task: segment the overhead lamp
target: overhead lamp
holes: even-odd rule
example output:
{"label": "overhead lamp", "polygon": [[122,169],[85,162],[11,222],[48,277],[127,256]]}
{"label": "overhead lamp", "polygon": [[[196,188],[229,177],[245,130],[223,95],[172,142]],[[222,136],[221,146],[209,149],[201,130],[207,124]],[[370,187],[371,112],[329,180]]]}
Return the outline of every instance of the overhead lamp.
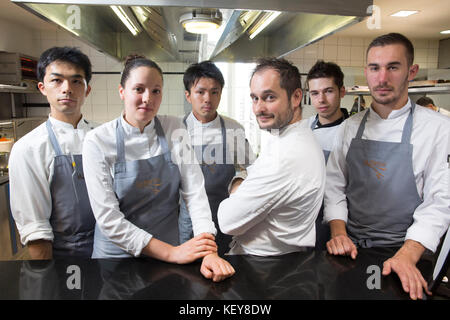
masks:
{"label": "overhead lamp", "polygon": [[450,30],[444,30],[439,33],[443,34],[450,34]]}
{"label": "overhead lamp", "polygon": [[126,13],[124,8],[120,6],[110,6],[111,8],[120,19],[122,22],[135,37],[140,31],[141,33],[141,29],[136,22],[133,21],[127,13]]}
{"label": "overhead lamp", "polygon": [[399,11],[395,13],[390,15],[390,16],[397,17],[406,17],[417,13],[420,11],[414,10],[403,10]]}
{"label": "overhead lamp", "polygon": [[271,23],[282,13],[277,11],[273,11],[271,12],[265,12],[263,13],[261,18],[259,18],[249,30],[249,38],[252,39],[254,38],[261,32]]}
{"label": "overhead lamp", "polygon": [[219,28],[222,22],[222,15],[219,10],[207,11],[199,11],[194,10],[194,11],[186,13],[180,16],[179,22],[181,23],[187,32],[198,34],[205,34],[215,30]]}

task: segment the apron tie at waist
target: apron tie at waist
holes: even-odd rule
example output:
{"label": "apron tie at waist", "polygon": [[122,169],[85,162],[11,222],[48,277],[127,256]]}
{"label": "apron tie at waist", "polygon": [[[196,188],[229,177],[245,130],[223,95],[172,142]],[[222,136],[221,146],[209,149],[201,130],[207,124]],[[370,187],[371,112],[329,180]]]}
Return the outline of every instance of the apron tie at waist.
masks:
{"label": "apron tie at waist", "polygon": [[364,248],[372,248],[373,246],[372,240],[370,239],[359,239],[357,242],[359,247]]}

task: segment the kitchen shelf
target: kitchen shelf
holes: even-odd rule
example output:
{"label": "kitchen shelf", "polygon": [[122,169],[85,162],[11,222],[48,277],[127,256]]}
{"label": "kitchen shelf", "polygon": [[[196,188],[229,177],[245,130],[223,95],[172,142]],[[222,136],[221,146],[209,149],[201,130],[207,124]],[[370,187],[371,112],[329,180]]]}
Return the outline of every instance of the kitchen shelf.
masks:
{"label": "kitchen shelf", "polygon": [[[450,94],[450,86],[431,86],[429,87],[409,87],[408,89],[408,93],[415,94],[421,93],[426,94]],[[370,95],[370,93],[369,89],[363,89],[361,90],[356,90],[346,91],[347,96],[348,95]]]}

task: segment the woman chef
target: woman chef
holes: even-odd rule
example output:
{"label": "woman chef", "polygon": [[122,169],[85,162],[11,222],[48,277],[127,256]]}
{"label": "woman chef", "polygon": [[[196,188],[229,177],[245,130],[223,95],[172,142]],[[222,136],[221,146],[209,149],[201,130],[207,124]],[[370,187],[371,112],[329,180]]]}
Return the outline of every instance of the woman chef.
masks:
{"label": "woman chef", "polygon": [[[102,258],[127,257],[144,255],[169,262],[181,264],[190,262],[203,257],[201,271],[204,276],[219,282],[235,273],[233,267],[217,255],[217,247],[214,241],[215,230],[204,186],[204,181],[199,164],[187,164],[178,160],[177,154],[184,148],[178,140],[171,140],[172,134],[184,126],[178,118],[169,116],[156,116],[162,100],[163,79],[161,70],[156,63],[141,56],[131,56],[126,60],[119,87],[119,94],[124,103],[124,110],[120,117],[97,128],[86,136],[83,151],[83,161],[86,183],[92,208],[97,222],[94,239],[93,258]],[[182,245],[178,245],[178,205],[180,192],[187,203],[193,224],[195,237]]]}

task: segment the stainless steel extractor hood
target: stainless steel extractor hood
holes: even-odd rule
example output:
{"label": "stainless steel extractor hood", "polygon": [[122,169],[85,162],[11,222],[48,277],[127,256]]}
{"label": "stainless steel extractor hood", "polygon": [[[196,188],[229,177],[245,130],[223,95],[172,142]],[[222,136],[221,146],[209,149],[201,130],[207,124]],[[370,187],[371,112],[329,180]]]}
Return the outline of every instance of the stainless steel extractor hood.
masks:
{"label": "stainless steel extractor hood", "polygon": [[[368,14],[368,7],[372,5],[373,0],[204,0],[177,1],[114,0],[107,1],[95,0],[79,0],[75,1],[59,0],[11,0],[17,4],[45,20],[52,22],[69,31],[90,45],[107,54],[120,60],[132,53],[138,53],[159,61],[177,61],[190,63],[208,59],[216,61],[239,62],[246,62],[262,56],[281,56],[312,43],[364,19]],[[195,34],[187,32],[180,23],[180,17],[187,14],[198,15],[213,14],[219,15],[222,22],[220,27],[211,34]]]}

